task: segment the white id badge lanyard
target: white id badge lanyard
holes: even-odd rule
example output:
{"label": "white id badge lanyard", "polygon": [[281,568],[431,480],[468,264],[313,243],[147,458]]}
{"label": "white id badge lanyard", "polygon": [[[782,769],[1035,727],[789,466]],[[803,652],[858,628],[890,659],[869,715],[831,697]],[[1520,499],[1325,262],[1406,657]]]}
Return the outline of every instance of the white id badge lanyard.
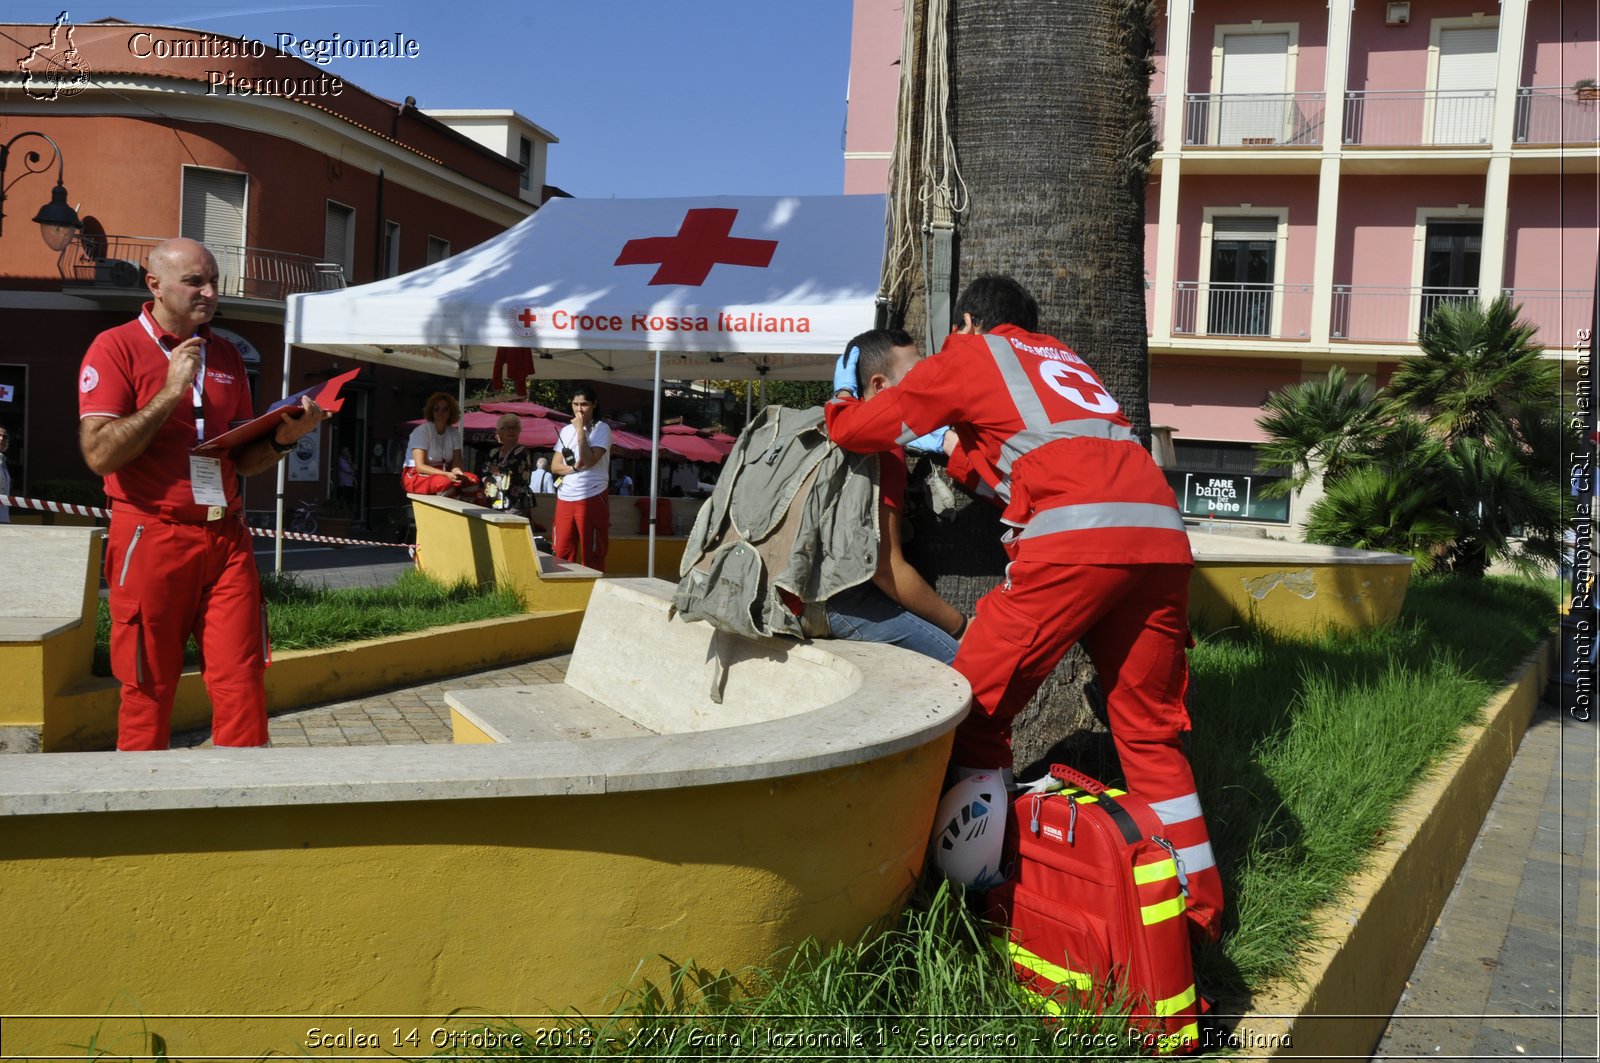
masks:
{"label": "white id badge lanyard", "polygon": [[[205,427],[203,403],[206,367],[205,342],[202,341],[199,369],[191,386],[193,413],[196,425],[196,442],[203,442],[205,437]],[[147,333],[170,363],[171,351],[162,343],[158,334],[146,314],[141,314],[139,320]]]}
{"label": "white id badge lanyard", "polygon": [[[227,504],[220,459],[190,454],[190,490],[194,501],[197,505],[222,506]],[[205,439],[204,396],[205,366],[205,344],[202,340],[199,369],[191,386],[191,391],[197,444]],[[147,333],[170,362],[171,352],[162,341],[145,314],[140,314],[140,321]]]}

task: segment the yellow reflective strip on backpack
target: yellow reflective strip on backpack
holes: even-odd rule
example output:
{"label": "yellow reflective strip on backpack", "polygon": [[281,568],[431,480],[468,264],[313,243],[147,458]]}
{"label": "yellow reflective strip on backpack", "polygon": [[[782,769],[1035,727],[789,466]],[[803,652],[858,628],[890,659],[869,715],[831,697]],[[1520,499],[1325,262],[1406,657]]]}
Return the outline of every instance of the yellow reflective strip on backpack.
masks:
{"label": "yellow reflective strip on backpack", "polygon": [[1158,1053],[1169,1053],[1181,1050],[1188,1044],[1199,1040],[1198,1023],[1190,1023],[1175,1033],[1161,1036],[1156,1041]]}
{"label": "yellow reflective strip on backpack", "polygon": [[1164,1000],[1156,1001],[1152,1005],[1155,1015],[1164,1017],[1176,1014],[1193,1005],[1197,998],[1196,988],[1192,983],[1188,988],[1178,994]]}
{"label": "yellow reflective strip on backpack", "polygon": [[1140,911],[1143,924],[1148,926],[1183,914],[1186,906],[1184,898],[1181,894],[1173,898],[1156,904],[1141,907]]}
{"label": "yellow reflective strip on backpack", "polygon": [[1168,859],[1134,866],[1134,880],[1136,885],[1141,885],[1176,877],[1177,869],[1175,861]]}
{"label": "yellow reflective strip on backpack", "polygon": [[1058,985],[1065,985],[1077,989],[1086,991],[1093,988],[1094,980],[1090,974],[1071,970],[1052,963],[1012,942],[1006,941],[1003,946],[1009,959]]}

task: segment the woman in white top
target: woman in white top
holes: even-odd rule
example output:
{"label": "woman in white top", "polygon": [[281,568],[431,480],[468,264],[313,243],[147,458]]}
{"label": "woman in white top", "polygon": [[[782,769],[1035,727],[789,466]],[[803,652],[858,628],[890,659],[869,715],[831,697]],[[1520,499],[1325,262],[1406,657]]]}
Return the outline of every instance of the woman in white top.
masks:
{"label": "woman in white top", "polygon": [[599,418],[595,389],[587,383],[575,388],[571,402],[573,421],[561,429],[556,453],[552,456],[552,470],[562,478],[558,485],[553,535],[555,556],[568,561],[579,561],[587,567],[603,571],[609,540],[608,453],[611,443],[611,429]]}
{"label": "woman in white top", "polygon": [[424,422],[413,430],[408,441],[406,462],[402,472],[402,487],[408,493],[455,497],[460,487],[477,483],[477,477],[463,470],[461,430],[457,426],[461,416],[459,406],[453,397],[443,392],[436,392],[429,396],[424,405]]}

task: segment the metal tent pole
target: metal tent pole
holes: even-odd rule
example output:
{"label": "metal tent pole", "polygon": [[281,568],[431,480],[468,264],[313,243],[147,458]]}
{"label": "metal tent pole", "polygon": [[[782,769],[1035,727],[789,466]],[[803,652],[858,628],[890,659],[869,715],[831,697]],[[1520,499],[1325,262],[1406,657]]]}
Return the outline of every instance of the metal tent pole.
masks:
{"label": "metal tent pole", "polygon": [[662,355],[659,349],[655,352],[654,369],[654,383],[650,472],[651,491],[648,505],[647,578],[655,578],[655,556],[656,550],[658,477],[661,430],[662,366]]}
{"label": "metal tent pole", "polygon": [[[284,513],[287,467],[287,462],[280,460],[277,464],[275,512],[275,520],[274,571],[281,574],[283,570],[283,553]],[[289,386],[292,345],[286,336],[284,344],[280,398],[287,399],[289,395]]]}

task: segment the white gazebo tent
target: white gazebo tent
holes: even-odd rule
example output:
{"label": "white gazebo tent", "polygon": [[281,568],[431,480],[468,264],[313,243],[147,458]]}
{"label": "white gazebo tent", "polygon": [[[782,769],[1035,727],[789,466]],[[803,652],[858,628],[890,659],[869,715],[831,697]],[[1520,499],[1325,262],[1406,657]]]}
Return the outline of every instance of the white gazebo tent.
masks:
{"label": "white gazebo tent", "polygon": [[[337,291],[289,297],[285,326],[284,382],[287,394],[290,349],[298,346],[362,360],[464,379],[491,376],[498,348],[532,348],[535,376],[558,379],[654,379],[653,442],[658,446],[661,379],[823,379],[849,339],[874,325],[882,257],[885,205],[884,196],[830,197],[726,197],[638,200],[556,199],[508,231],[458,255],[401,276]],[[283,478],[280,471],[278,510],[281,529]],[[652,496],[658,457],[652,453]]]}

